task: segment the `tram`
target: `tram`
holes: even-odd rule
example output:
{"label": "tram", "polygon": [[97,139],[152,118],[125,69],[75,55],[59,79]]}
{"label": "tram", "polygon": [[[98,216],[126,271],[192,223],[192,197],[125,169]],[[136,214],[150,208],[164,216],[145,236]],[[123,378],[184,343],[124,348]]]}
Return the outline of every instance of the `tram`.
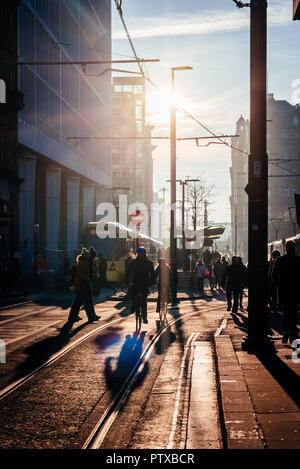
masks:
{"label": "tram", "polygon": [[[106,238],[100,238],[97,234],[97,226],[98,222],[90,222],[82,229],[81,244],[90,249],[92,246],[98,253],[102,253],[108,262],[107,275],[107,280],[110,282],[123,283],[125,278],[125,260],[129,251],[135,252],[138,246],[142,246],[147,247],[151,245],[155,246],[158,249],[164,246],[163,243],[141,232],[137,233],[131,229],[117,222],[107,222],[104,227]],[[116,230],[116,238],[109,238],[110,230]],[[128,235],[123,238],[119,237],[119,233],[120,229]],[[156,260],[149,255],[152,261]]]}

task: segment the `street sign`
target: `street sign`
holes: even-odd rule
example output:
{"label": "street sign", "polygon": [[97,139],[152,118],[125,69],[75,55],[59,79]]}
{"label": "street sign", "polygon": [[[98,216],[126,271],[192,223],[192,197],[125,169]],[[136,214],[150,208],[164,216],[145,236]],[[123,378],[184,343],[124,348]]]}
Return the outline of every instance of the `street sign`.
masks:
{"label": "street sign", "polygon": [[136,212],[130,215],[130,221],[135,225],[138,227],[142,224],[143,224],[145,218],[143,213],[139,210],[136,210]]}

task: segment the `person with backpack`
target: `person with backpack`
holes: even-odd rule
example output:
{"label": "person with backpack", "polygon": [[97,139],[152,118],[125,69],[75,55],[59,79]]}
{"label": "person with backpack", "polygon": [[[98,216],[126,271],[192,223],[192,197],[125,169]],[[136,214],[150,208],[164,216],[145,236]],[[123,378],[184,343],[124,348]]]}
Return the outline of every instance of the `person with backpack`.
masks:
{"label": "person with backpack", "polygon": [[101,318],[95,314],[93,299],[93,295],[91,279],[90,268],[90,255],[89,251],[85,248],[83,248],[81,253],[76,260],[76,264],[71,267],[71,272],[72,282],[75,288],[76,296],[71,308],[69,315],[68,321],[73,323],[82,320],[79,316],[80,308],[83,304],[89,321],[90,323]]}

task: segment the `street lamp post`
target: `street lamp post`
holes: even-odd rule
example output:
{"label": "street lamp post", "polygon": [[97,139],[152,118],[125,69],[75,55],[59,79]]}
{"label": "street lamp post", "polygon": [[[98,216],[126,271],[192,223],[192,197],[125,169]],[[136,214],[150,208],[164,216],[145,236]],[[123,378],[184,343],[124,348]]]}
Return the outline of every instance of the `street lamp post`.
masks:
{"label": "street lamp post", "polygon": [[249,265],[248,274],[249,278],[248,325],[248,336],[245,340],[243,346],[249,349],[264,347],[268,342],[267,329],[267,300],[268,296],[267,287],[267,248],[268,238],[267,234],[268,214],[268,158],[266,148],[266,125],[267,121],[266,104],[266,80],[267,70],[266,66],[267,42],[267,0],[251,0],[251,94],[250,117],[250,144],[249,167],[249,180],[246,190],[249,201]]}
{"label": "street lamp post", "polygon": [[[171,171],[171,209],[170,232],[170,256],[171,266],[174,277],[176,276],[177,268],[176,248],[175,225],[175,218],[176,214],[175,210],[176,204],[176,106],[173,102],[170,111],[170,149]],[[180,67],[173,67],[171,70],[171,89],[173,96],[175,89],[175,71],[187,70],[191,70],[193,68],[185,65]],[[177,301],[177,291],[175,277],[171,283],[172,299],[173,303]]]}

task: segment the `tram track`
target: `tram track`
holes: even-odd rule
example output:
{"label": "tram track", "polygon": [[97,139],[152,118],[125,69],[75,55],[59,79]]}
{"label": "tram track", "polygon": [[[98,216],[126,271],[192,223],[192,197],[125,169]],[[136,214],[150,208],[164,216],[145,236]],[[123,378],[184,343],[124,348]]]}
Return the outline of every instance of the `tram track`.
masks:
{"label": "tram track", "polygon": [[[178,316],[174,317],[177,308],[170,308],[169,313],[169,322],[162,328],[157,331],[153,338],[154,329],[148,330],[147,334],[150,339],[136,364],[127,375],[125,382],[112,400],[102,407],[101,414],[98,418],[97,423],[93,422],[93,428],[88,437],[84,436],[84,443],[79,441],[79,446],[83,449],[95,449],[100,448],[102,443],[109,432],[119,412],[125,405],[134,387],[135,382],[139,378],[148,362],[156,345],[164,333],[175,324],[177,329],[179,322],[202,313],[207,313],[214,308],[212,304],[202,305],[197,305],[192,301],[189,305],[184,304],[190,308],[196,308],[189,312],[181,314],[178,308]],[[61,358],[69,352],[99,333],[122,322],[127,321],[129,317],[132,319],[132,315],[124,317],[119,317],[97,327],[71,343],[55,354],[42,364],[25,376],[15,381],[0,391],[0,402],[8,396],[13,394],[13,392],[19,389],[44,369],[53,365]]]}
{"label": "tram track", "polygon": [[[209,310],[212,308],[208,307],[207,308],[189,313],[186,313],[170,321],[156,333],[147,346],[139,359],[116,396],[113,401],[109,404],[104,412],[83,444],[81,449],[99,449],[115,420],[119,412],[124,405],[138,377],[143,371],[152,353],[155,346],[163,334],[175,323],[196,315],[200,312]],[[189,340],[188,347],[190,344],[191,340],[195,340],[198,334],[194,334]]]}
{"label": "tram track", "polygon": [[77,346],[93,336],[99,332],[108,328],[112,325],[121,322],[127,318],[119,318],[102,325],[85,334],[81,337],[75,340],[66,346],[61,350],[55,354],[45,362],[25,376],[15,381],[0,391],[0,401],[24,384],[37,375],[40,371],[53,364],[62,357]]}

